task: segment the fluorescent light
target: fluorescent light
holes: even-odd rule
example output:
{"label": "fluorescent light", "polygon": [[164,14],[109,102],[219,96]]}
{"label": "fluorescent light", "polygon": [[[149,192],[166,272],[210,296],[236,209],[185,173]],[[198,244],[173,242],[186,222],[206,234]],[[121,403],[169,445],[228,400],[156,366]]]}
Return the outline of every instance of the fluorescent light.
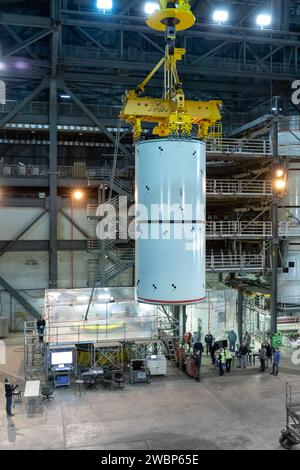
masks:
{"label": "fluorescent light", "polygon": [[79,301],[87,301],[91,298],[88,296],[78,296],[77,299]]}
{"label": "fluorescent light", "polygon": [[256,19],[256,24],[261,27],[263,28],[265,26],[270,26],[271,22],[272,22],[272,18],[270,14],[259,14]]}
{"label": "fluorescent light", "polygon": [[70,95],[67,95],[63,94],[61,95],[60,96],[60,97],[66,99],[70,99]]}
{"label": "fluorescent light", "polygon": [[157,3],[153,2],[146,2],[144,8],[145,13],[149,15],[153,14],[155,11],[159,9],[159,5]]}
{"label": "fluorescent light", "polygon": [[213,20],[219,23],[228,21],[229,15],[228,11],[224,10],[216,10],[213,14]]}
{"label": "fluorescent light", "polygon": [[0,70],[5,70],[6,68],[6,64],[5,63],[0,61]]}
{"label": "fluorescent light", "polygon": [[112,8],[112,0],[97,0],[97,7],[98,9],[107,10],[111,10]]}

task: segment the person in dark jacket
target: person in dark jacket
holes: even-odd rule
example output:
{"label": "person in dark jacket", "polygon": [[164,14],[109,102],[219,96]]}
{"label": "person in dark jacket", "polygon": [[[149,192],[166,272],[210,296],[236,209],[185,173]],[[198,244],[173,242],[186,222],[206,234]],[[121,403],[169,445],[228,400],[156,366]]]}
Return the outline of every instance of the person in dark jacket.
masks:
{"label": "person in dark jacket", "polygon": [[247,355],[249,352],[248,348],[245,342],[243,342],[239,349],[238,353],[239,355],[239,366],[237,367],[241,368],[243,363],[243,368],[246,369],[246,362]]}
{"label": "person in dark jacket", "polygon": [[197,351],[200,351],[201,353],[202,354],[204,350],[203,347],[202,343],[200,342],[200,338],[198,338],[198,340],[194,343],[193,350],[193,354],[195,355]]}
{"label": "person in dark jacket", "polygon": [[6,406],[6,410],[7,416],[14,416],[11,411],[12,401],[13,394],[14,390],[18,387],[18,383],[14,386],[10,383],[8,379],[6,377],[5,382],[5,388]]}
{"label": "person in dark jacket", "polygon": [[207,356],[210,351],[212,346],[213,341],[213,337],[210,332],[209,330],[205,337],[206,350],[206,354]]}
{"label": "person in dark jacket", "polygon": [[200,350],[196,350],[193,356],[194,358],[195,365],[197,370],[197,376],[195,378],[196,381],[200,382],[200,370],[202,355],[202,351]]}
{"label": "person in dark jacket", "polygon": [[272,350],[271,346],[269,342],[267,342],[265,343],[266,353],[266,367],[268,368],[270,362],[271,365],[272,361]]}
{"label": "person in dark jacket", "polygon": [[42,342],[43,342],[45,326],[46,326],[46,323],[41,314],[40,317],[37,321],[37,328],[39,337],[39,341]]}
{"label": "person in dark jacket", "polygon": [[217,342],[215,342],[212,346],[210,352],[211,356],[212,364],[215,365],[215,356],[216,352],[219,348],[219,346]]}
{"label": "person in dark jacket", "polygon": [[260,371],[264,372],[265,371],[266,353],[266,348],[263,342],[261,345],[261,349],[259,351],[260,365],[261,363]]}

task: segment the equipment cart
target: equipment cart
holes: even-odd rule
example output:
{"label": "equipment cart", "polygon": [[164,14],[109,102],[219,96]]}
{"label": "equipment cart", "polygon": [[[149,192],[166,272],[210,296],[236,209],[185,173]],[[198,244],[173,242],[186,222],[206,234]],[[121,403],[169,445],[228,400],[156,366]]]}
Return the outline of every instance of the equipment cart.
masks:
{"label": "equipment cart", "polygon": [[300,381],[296,382],[287,382],[286,387],[286,427],[281,432],[282,434],[279,440],[281,446],[287,449],[291,449],[291,447],[300,443]]}
{"label": "equipment cart", "polygon": [[151,374],[149,369],[146,365],[146,361],[142,359],[134,359],[130,361],[130,382],[131,384],[138,383],[151,383]]}

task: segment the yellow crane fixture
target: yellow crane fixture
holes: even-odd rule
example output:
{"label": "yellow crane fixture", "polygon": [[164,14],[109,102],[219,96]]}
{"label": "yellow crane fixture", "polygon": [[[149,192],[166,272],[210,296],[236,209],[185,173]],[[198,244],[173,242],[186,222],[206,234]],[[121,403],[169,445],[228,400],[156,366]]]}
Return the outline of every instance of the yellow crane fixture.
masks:
{"label": "yellow crane fixture", "polygon": [[[221,127],[220,123],[221,117],[220,111],[222,107],[222,101],[217,100],[203,101],[197,101],[185,100],[182,84],[179,78],[176,64],[185,54],[185,49],[175,48],[176,30],[180,31],[190,28],[195,22],[195,18],[190,9],[190,0],[180,0],[176,2],[164,0],[159,0],[160,8],[149,17],[146,22],[150,28],[160,31],[165,31],[166,37],[165,55],[137,88],[128,92],[124,100],[124,105],[120,115],[121,119],[132,124],[134,131],[134,138],[138,139],[141,135],[143,122],[149,122],[157,124],[151,133],[163,137],[171,135],[191,135],[193,125],[198,126],[198,138],[221,137]],[[164,92],[162,98],[142,97],[146,86],[161,66],[164,66]]]}

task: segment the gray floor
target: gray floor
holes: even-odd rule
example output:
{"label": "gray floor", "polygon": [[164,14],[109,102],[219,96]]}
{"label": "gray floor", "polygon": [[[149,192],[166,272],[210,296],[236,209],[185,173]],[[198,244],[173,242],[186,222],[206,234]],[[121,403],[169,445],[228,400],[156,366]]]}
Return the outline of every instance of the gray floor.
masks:
{"label": "gray floor", "polygon": [[[287,359],[279,376],[275,377],[269,374],[269,370],[262,374],[258,370],[258,366],[246,370],[234,369],[231,374],[219,377],[208,362],[204,365],[201,384],[196,382],[172,367],[167,378],[154,377],[151,384],[128,384],[123,391],[104,390],[99,384],[98,389],[76,396],[74,387],[70,389],[61,388],[55,389],[55,399],[49,402],[39,402],[34,406],[25,402],[14,405],[14,418],[7,418],[5,412],[5,400],[2,393],[0,399],[0,449],[141,449],[150,450],[253,449],[280,449],[278,439],[285,422],[285,385],[288,380],[300,380],[299,366],[290,368]],[[0,369],[0,377],[2,381],[4,371]]]}

